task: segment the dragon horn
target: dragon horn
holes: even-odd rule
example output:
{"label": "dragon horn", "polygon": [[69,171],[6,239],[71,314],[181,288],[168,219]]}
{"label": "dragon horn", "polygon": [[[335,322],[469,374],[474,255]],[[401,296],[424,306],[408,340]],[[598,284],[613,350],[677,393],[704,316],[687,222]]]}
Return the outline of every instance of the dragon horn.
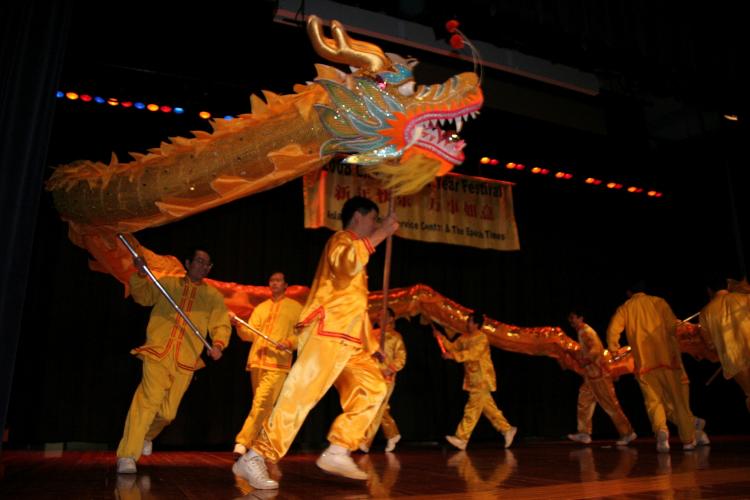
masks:
{"label": "dragon horn", "polygon": [[307,29],[308,35],[317,54],[328,60],[367,70],[372,73],[377,73],[390,67],[390,62],[381,49],[376,45],[366,42],[355,40],[349,37],[341,23],[335,20],[331,21],[331,32],[334,39],[326,37],[322,31],[322,21],[318,16],[310,15],[307,22]]}

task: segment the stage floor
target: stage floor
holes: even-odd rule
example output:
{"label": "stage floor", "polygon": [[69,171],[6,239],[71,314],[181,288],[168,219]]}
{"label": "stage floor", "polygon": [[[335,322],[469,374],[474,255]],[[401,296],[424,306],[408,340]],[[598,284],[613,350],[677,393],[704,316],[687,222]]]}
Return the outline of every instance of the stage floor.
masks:
{"label": "stage floor", "polygon": [[619,498],[623,499],[750,498],[750,436],[730,437],[712,437],[712,445],[692,452],[682,452],[680,444],[673,440],[671,454],[656,453],[654,439],[639,439],[629,448],[617,448],[609,441],[593,442],[589,447],[561,441],[523,441],[507,451],[498,444],[476,444],[463,452],[441,445],[403,444],[393,453],[384,453],[379,446],[369,454],[354,453],[354,460],[371,475],[367,482],[343,479],[323,473],[315,465],[316,453],[292,453],[277,465],[270,467],[271,476],[280,480],[279,491],[254,491],[246,482],[232,475],[233,455],[228,452],[191,451],[159,451],[157,440],[154,454],[139,461],[139,474],[118,476],[114,470],[115,457],[112,451],[74,451],[54,452],[5,450],[0,458],[0,498],[155,499],[189,498],[193,499],[272,498],[286,499],[331,498],[488,498],[537,499]]}

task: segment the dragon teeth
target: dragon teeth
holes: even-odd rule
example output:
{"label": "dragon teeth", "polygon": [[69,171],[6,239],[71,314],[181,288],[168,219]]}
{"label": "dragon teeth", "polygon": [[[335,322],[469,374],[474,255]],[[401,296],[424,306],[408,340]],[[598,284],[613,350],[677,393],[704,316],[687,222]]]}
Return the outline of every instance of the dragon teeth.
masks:
{"label": "dragon teeth", "polygon": [[461,116],[457,116],[455,120],[456,127],[456,131],[459,132],[461,131],[463,124]]}

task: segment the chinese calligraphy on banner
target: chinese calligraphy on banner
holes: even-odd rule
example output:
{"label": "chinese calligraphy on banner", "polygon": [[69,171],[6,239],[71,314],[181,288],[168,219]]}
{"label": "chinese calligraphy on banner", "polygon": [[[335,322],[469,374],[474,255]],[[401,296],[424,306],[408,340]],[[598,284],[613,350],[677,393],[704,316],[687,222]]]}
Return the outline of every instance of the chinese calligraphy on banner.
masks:
{"label": "chinese calligraphy on banner", "polygon": [[[395,199],[395,205],[400,225],[397,236],[421,241],[446,243],[498,250],[519,250],[518,234],[514,216],[511,183],[454,174],[449,174],[437,179],[417,194]],[[340,214],[344,202],[352,196],[359,195],[369,198],[379,204],[381,216],[387,212],[388,193],[379,184],[356,166],[337,163],[331,163],[321,169],[304,177],[305,228],[327,227],[336,230],[341,229]]]}

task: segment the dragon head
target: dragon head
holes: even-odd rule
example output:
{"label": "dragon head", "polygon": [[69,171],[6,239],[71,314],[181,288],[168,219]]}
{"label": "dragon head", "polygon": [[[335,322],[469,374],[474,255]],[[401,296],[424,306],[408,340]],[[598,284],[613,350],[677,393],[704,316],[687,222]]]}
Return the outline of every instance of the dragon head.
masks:
{"label": "dragon head", "polygon": [[[463,148],[465,144],[458,135],[467,120],[476,116],[484,100],[476,73],[464,73],[454,76],[442,84],[415,86],[412,70],[416,63],[415,59],[405,59],[395,54],[386,54],[376,45],[351,39],[338,21],[331,21],[332,39],[322,35],[320,18],[312,15],[308,21],[308,33],[318,54],[331,61],[350,64],[353,70],[351,75],[326,67],[315,81],[327,91],[331,103],[315,105],[321,121],[332,137],[321,146],[321,154],[349,154],[344,161],[372,167],[375,175],[384,175],[391,187],[408,186],[407,191],[415,191],[436,176],[446,173],[464,160]],[[415,169],[420,171],[417,180],[413,179]],[[398,194],[407,194],[401,188]]]}

